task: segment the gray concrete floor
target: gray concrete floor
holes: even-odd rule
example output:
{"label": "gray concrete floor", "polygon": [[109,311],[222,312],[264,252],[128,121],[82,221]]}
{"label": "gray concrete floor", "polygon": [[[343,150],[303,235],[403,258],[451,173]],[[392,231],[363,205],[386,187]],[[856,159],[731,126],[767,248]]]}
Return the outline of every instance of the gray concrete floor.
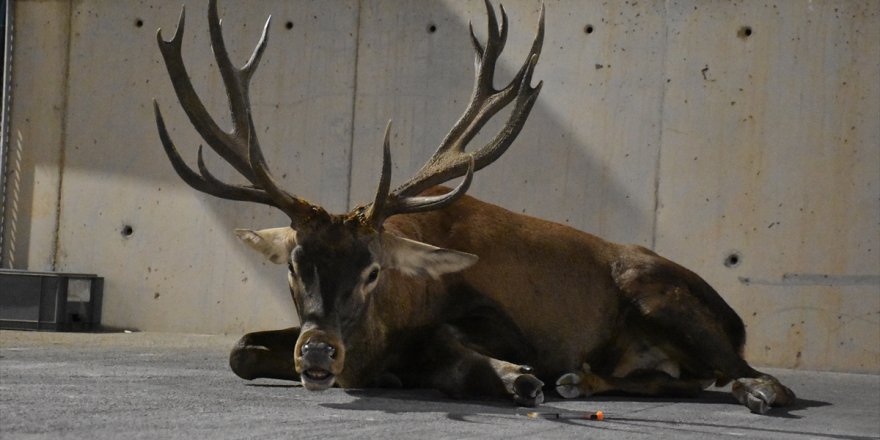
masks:
{"label": "gray concrete floor", "polygon": [[456,401],[430,390],[385,391],[332,389],[322,393],[310,393],[295,383],[268,380],[248,382],[236,378],[227,366],[227,353],[235,337],[138,333],[128,334],[73,334],[0,331],[0,438],[128,438],[430,438],[631,438],[670,439],[720,437],[786,439],[799,438],[880,439],[880,376],[768,369],[796,391],[801,400],[794,408],[773,411],[769,416],[754,415],[734,401],[726,390],[710,390],[698,399],[681,400],[610,397],[568,401],[552,397],[538,410],[547,412],[604,411],[605,421],[532,419],[525,416],[527,410],[503,401]]}

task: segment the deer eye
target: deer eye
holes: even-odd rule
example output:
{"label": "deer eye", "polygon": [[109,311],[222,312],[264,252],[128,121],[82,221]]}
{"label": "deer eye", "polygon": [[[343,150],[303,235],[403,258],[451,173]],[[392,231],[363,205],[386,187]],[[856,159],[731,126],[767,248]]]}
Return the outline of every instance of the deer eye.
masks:
{"label": "deer eye", "polygon": [[370,284],[376,281],[378,277],[379,273],[379,269],[378,267],[374,267],[369,273],[367,277],[366,284]]}

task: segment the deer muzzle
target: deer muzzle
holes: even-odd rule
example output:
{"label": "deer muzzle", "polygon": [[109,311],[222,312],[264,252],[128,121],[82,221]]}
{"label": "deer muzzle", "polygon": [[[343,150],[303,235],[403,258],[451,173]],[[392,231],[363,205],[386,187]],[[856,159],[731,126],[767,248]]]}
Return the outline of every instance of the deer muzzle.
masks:
{"label": "deer muzzle", "polygon": [[295,348],[295,367],[305,388],[311,391],[322,391],[332,386],[336,378],[343,370],[345,354],[345,347],[338,333],[325,331],[318,329],[310,329],[301,333]]}

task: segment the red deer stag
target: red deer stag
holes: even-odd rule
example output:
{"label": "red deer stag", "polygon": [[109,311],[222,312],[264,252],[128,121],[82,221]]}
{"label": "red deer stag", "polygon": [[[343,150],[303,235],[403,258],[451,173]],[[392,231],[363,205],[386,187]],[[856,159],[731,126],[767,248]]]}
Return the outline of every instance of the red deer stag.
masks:
{"label": "red deer stag", "polygon": [[[531,51],[512,81],[500,90],[493,87],[496,61],[505,44],[509,23],[502,7],[500,28],[493,7],[486,1],[489,34],[484,47],[470,30],[476,57],[476,80],[470,104],[430,159],[412,179],[390,191],[389,125],[385,130],[382,170],[374,201],[337,216],[282,189],[270,173],[257,139],[249,103],[249,84],[266,45],[269,20],[249,61],[241,69],[232,65],[224,44],[215,0],[208,7],[211,44],[228,95],[233,129],[227,133],[213,120],[192,87],[181,56],[184,14],[171,41],[156,37],[176,94],[191,122],[210,147],[232,165],[251,185],[222,183],[208,171],[198,150],[198,172],[186,165],[170,139],[158,107],[154,104],[160,139],[177,174],[194,189],[225,199],[262,203],[280,209],[290,217],[290,226],[259,231],[236,230],[238,237],[273,262],[288,265],[288,283],[302,327],[246,334],[232,350],[229,361],[234,372],[243,379],[268,378],[300,380],[308,390],[323,390],[336,384],[342,387],[402,386],[435,388],[454,396],[509,396],[522,406],[542,403],[544,382],[553,382],[560,396],[571,398],[609,392],[654,396],[693,396],[712,383],[723,385],[733,381],[732,394],[754,412],[765,413],[770,407],[791,404],[795,395],[775,378],[751,368],[741,356],[745,335],[742,320],[706,282],[690,271],[640,246],[615,244],[565,226],[518,214],[464,195],[475,172],[499,158],[518,135],[541,89],[530,85],[543,42],[543,7]],[[471,154],[464,148],[491,117],[512,102],[513,107],[506,124],[486,145]],[[436,186],[464,175],[462,182],[452,189]]]}

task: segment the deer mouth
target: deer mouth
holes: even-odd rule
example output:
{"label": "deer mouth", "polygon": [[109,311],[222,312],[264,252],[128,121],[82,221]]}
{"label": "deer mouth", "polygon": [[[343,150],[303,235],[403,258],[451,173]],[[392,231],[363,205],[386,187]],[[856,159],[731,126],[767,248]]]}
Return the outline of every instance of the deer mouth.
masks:
{"label": "deer mouth", "polygon": [[301,375],[302,383],[307,390],[314,391],[322,391],[333,385],[336,376],[329,371],[321,368],[312,367],[314,368],[305,369]]}
{"label": "deer mouth", "polygon": [[295,350],[298,355],[294,358],[296,370],[299,374],[301,383],[308,391],[322,391],[334,385],[336,379],[336,375],[342,372],[344,363],[345,351],[344,344],[337,332],[330,332],[312,328],[300,334]]}

